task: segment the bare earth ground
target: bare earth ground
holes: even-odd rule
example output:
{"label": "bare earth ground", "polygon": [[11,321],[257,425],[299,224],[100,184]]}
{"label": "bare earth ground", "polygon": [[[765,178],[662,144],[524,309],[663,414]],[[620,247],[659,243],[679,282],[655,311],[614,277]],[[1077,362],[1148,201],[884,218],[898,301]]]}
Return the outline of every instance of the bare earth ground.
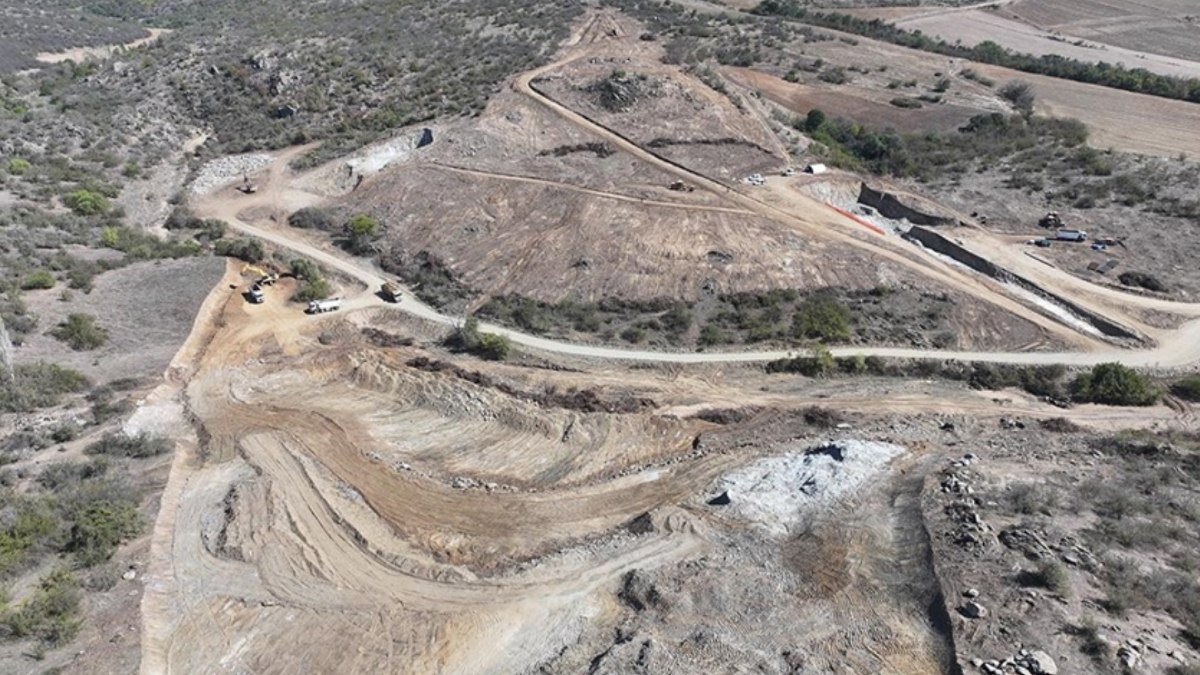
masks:
{"label": "bare earth ground", "polygon": [[[186,388],[186,406],[196,417],[201,445],[177,455],[172,484],[182,488],[159,518],[172,545],[155,558],[144,667],[153,672],[220,672],[229,666],[269,672],[336,667],[343,672],[407,669],[464,672],[576,672],[604,652],[599,672],[627,672],[634,662],[650,663],[657,672],[688,672],[749,659],[766,672],[786,672],[797,659],[810,664],[854,662],[867,671],[926,673],[946,670],[946,636],[926,611],[938,596],[928,566],[928,541],[880,504],[912,509],[914,486],[907,478],[877,482],[845,503],[819,511],[780,541],[704,504],[717,478],[758,457],[791,452],[814,444],[784,415],[724,430],[674,412],[703,401],[794,405],[821,393],[783,390],[746,397],[740,372],[555,372],[460,361],[521,392],[558,391],[597,387],[610,401],[631,397],[655,401],[644,413],[597,413],[534,405],[496,389],[407,365],[422,349],[379,350],[368,346],[338,317],[302,319],[282,305],[247,306],[232,290],[220,289],[222,315]],[[905,467],[931,449],[920,441],[937,435],[935,420],[907,419],[902,425],[866,415],[855,423],[855,436],[907,438],[922,450],[898,461]],[[1013,414],[980,396],[977,408],[986,415]],[[317,331],[342,335],[337,344],[321,348],[312,337]],[[332,642],[355,633],[360,648],[348,654]],[[1054,408],[1023,405],[1035,414],[1058,415]],[[878,397],[865,404],[882,413]]]}
{"label": "bare earth ground", "polygon": [[[313,259],[354,282],[341,313],[308,317],[284,301],[292,287],[286,280],[255,307],[238,295],[245,282],[232,264],[206,299],[187,342],[169,364],[128,347],[123,369],[168,368],[164,384],[148,396],[126,428],[169,433],[178,443],[151,540],[135,542],[121,555],[149,558],[140,631],[126,623],[138,586],[122,583],[96,603],[85,639],[89,647],[66,672],[129,672],[135,635],[139,636],[142,673],[308,672],[601,673],[791,672],[954,673],[967,655],[1000,656],[1019,645],[1050,651],[1063,672],[1090,672],[1056,617],[1042,617],[1011,640],[989,630],[1021,619],[1019,599],[992,604],[996,623],[972,624],[951,614],[971,567],[946,551],[939,504],[921,501],[949,459],[970,451],[1010,472],[1086,471],[1077,454],[1036,425],[1061,416],[1098,433],[1130,428],[1195,430],[1189,407],[1059,409],[1021,393],[972,391],[946,382],[860,378],[823,381],[763,373],[760,366],[717,362],[749,357],[735,353],[669,355],[715,363],[630,366],[618,352],[513,335],[528,351],[503,364],[447,353],[434,343],[453,321],[405,295],[397,308],[372,295],[383,277],[371,264],[332,248],[323,236],[281,226],[286,213],[348,191],[341,163],[300,176],[286,166],[304,147],[271,157],[256,195],[236,199],[228,188],[194,199],[198,212]],[[489,293],[519,288],[553,300],[566,284],[637,294],[644,286],[686,294],[699,250],[691,239],[717,242],[759,262],[732,283],[861,283],[885,273],[964,295],[963,331],[997,320],[996,333],[1011,340],[1028,328],[1080,348],[1066,354],[964,353],[957,356],[1085,363],[1110,353],[1136,364],[1156,351],[1125,351],[1081,337],[975,276],[865,229],[821,204],[804,180],[773,180],[759,190],[719,182],[713,155],[674,145],[668,161],[628,142],[632,124],[603,115],[570,88],[546,98],[536,87],[553,67],[521,77],[478,121],[437,129],[438,143],[368,177],[344,202],[353,209],[377,199],[405,244],[440,246]],[[1168,308],[1193,316],[1199,308],[1092,286],[1001,245],[991,233],[971,230],[963,243],[1161,341],[1163,354],[1187,365],[1194,357],[1195,333],[1142,326],[1142,312]],[[111,289],[86,301],[99,317],[117,317],[113,342],[170,309],[155,291],[188,278],[166,263],[114,272]],[[724,134],[726,125],[762,140],[766,123],[753,101],[745,114],[710,98],[705,110],[685,116],[698,133]],[[618,273],[598,279],[562,276],[563,254],[599,238],[593,257],[619,260]],[[540,153],[583,142],[608,142],[615,155]],[[365,327],[419,337],[417,346],[385,347]],[[1153,638],[1192,661],[1199,655],[1168,630]],[[601,74],[632,48],[618,41],[594,63]],[[790,270],[777,242],[792,240],[804,257]],[[631,117],[647,124],[673,110],[647,107]],[[697,192],[675,194],[662,185],[685,176]],[[38,301],[44,317],[58,311],[53,290]],[[579,38],[622,32],[601,21]],[[207,293],[219,270],[203,268],[210,276],[190,284]],[[825,422],[806,413],[813,404],[837,413]],[[690,83],[671,95],[710,97]],[[755,162],[738,152],[728,162],[742,170]],[[1040,461],[1047,451],[1065,450],[1053,466]],[[1002,577],[1004,557],[983,573]],[[606,231],[575,231],[598,221]],[[729,505],[709,501],[728,490]]]}
{"label": "bare earth ground", "polygon": [[[1119,64],[1129,69],[1142,68],[1159,74],[1185,78],[1194,78],[1200,75],[1200,62],[1160,55],[1176,51],[1172,48],[1173,36],[1168,36],[1150,53],[1092,42],[1072,33],[1069,26],[1060,26],[1052,33],[1006,17],[1007,11],[974,10],[898,20],[896,25],[907,30],[919,30],[926,34],[939,37],[951,43],[961,40],[964,45],[973,46],[987,39],[1016,51],[1037,56],[1052,54],[1083,61]],[[1191,28],[1194,42],[1195,28]]]}
{"label": "bare earth ground", "polygon": [[[28,292],[25,296],[32,312],[39,317],[38,328],[15,353],[16,363],[31,363],[41,360],[53,361],[78,370],[99,383],[114,379],[156,376],[166,368],[181,341],[189,334],[197,309],[224,269],[224,261],[216,258],[202,257],[137,263],[99,276],[91,293],[69,291],[70,300],[62,302],[62,288]],[[45,334],[72,312],[94,315],[97,324],[108,331],[108,340],[101,348],[92,351],[72,352],[55,338]]]}
{"label": "bare earth ground", "polygon": [[[665,188],[676,176],[654,171],[652,162],[632,161],[623,152],[601,157],[590,151],[575,151],[561,158],[546,154],[556,148],[575,147],[588,140],[565,130],[571,127],[524,99],[507,92],[498,97],[475,125],[438,129],[434,144],[394,163],[341,200],[346,210],[367,208],[390,227],[386,238],[408,252],[431,251],[482,298],[514,294],[549,302],[570,298],[591,302],[607,297],[637,300],[675,298],[692,301],[711,295],[789,288],[807,290],[829,287],[868,289],[881,285],[902,286],[918,293],[949,293],[954,304],[952,321],[963,345],[1053,345],[1032,325],[977,303],[974,299],[911,274],[907,265],[875,260],[871,252],[827,238],[827,228],[784,226],[768,214],[720,198],[729,188],[674,192]],[[661,157],[732,183],[749,172],[777,170],[783,163],[764,113],[749,105],[743,110],[698,81],[659,64],[655,53],[640,43],[625,40],[589,59],[574,58],[530,82],[537,90],[609,128],[625,130],[643,145],[661,139],[686,142],[654,149]],[[605,111],[587,87],[619,68],[630,77],[651,77],[660,92],[635,102],[626,112]],[[728,139],[735,142],[709,147],[693,141]],[[301,178],[305,189],[322,190],[314,178]]]}
{"label": "bare earth ground", "polygon": [[[816,107],[830,115],[851,119],[874,128],[887,129],[910,133],[935,132],[959,128],[973,116],[993,110],[987,108],[950,104],[929,105],[919,109],[902,109],[880,99],[879,91],[851,84],[832,89],[787,82],[781,78],[750,68],[727,68],[722,71],[734,82],[752,91],[760,91],[765,97],[801,116]],[[894,98],[900,92],[893,91]]]}
{"label": "bare earth ground", "polygon": [[1140,0],[1135,3],[1114,2],[1110,0],[1020,0],[1007,6],[1000,12],[1041,28],[1120,47],[1183,59],[1200,60],[1200,42],[1196,40],[1197,22],[1196,4],[1188,0]]}
{"label": "bare earth ground", "polygon": [[[1078,119],[1088,125],[1093,145],[1172,158],[1184,152],[1190,156],[1200,156],[1200,136],[1191,131],[1200,127],[1200,107],[1193,104],[1060,79],[1034,75],[998,67],[947,59],[927,53],[853,36],[854,46],[835,40],[804,44],[803,51],[808,58],[819,57],[831,63],[854,64],[872,71],[870,75],[851,73],[856,95],[861,95],[864,89],[873,89],[878,102],[883,103],[907,91],[887,89],[889,81],[915,78],[925,87],[931,86],[939,72],[954,76],[966,68],[971,68],[1000,84],[1012,80],[1025,80],[1034,84],[1039,112]],[[995,109],[1000,104],[995,91],[961,77],[954,77],[947,103]]]}

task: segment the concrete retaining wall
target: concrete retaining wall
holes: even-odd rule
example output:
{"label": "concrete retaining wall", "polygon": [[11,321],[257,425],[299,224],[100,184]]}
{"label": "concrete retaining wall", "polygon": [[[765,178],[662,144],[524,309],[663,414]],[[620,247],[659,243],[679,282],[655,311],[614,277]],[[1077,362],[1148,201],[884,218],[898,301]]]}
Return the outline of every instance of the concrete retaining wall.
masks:
{"label": "concrete retaining wall", "polygon": [[890,219],[897,220],[905,219],[916,225],[937,226],[957,224],[955,219],[923,212],[905,204],[892,194],[874,189],[863,183],[861,187],[858,202],[876,209],[882,215]]}
{"label": "concrete retaining wall", "polygon": [[1094,326],[1102,335],[1111,338],[1144,342],[1145,338],[1135,332],[1077,305],[1006,269],[1002,268],[955,243],[942,235],[923,227],[913,226],[905,237],[919,243],[926,248],[951,258],[983,274],[1003,282],[1015,284],[1065,308],[1072,314]]}

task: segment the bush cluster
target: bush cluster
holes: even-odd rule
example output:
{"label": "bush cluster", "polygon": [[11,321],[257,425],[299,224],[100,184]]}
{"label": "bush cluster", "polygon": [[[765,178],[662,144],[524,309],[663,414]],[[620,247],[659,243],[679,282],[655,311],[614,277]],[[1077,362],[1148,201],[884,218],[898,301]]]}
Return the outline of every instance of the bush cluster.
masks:
{"label": "bush cluster", "polygon": [[73,313],[49,332],[50,335],[63,342],[76,351],[88,351],[96,349],[103,345],[108,339],[108,331],[96,323],[92,315],[81,313]]}

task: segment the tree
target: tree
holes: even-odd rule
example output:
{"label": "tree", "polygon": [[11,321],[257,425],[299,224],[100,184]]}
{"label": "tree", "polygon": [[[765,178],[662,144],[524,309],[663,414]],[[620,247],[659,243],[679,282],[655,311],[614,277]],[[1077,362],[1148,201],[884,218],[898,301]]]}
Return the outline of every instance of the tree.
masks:
{"label": "tree", "polygon": [[824,112],[819,109],[814,108],[807,113],[803,126],[805,131],[812,133],[820,129],[826,123],[826,116]]}
{"label": "tree", "polygon": [[371,243],[377,237],[379,229],[379,222],[373,217],[363,214],[358,214],[351,217],[343,226],[348,240],[348,249],[357,254],[369,253],[372,249]]}
{"label": "tree", "polygon": [[1094,366],[1091,372],[1080,374],[1072,383],[1072,394],[1077,400],[1108,405],[1131,406],[1148,406],[1157,401],[1159,393],[1149,378],[1132,369],[1118,363],[1105,363]]}
{"label": "tree", "polygon": [[798,306],[793,317],[793,335],[798,338],[818,340],[822,342],[844,341],[850,338],[850,312],[834,298],[826,296],[815,296],[807,299]]}
{"label": "tree", "polygon": [[319,269],[315,263],[310,260],[302,258],[297,258],[290,261],[290,269],[293,275],[299,279],[307,281],[312,281],[322,278]]}
{"label": "tree", "polygon": [[1001,96],[1011,102],[1016,109],[1027,115],[1032,113],[1035,100],[1035,96],[1032,84],[1026,81],[1018,80],[1014,80],[1006,83],[999,91]]}

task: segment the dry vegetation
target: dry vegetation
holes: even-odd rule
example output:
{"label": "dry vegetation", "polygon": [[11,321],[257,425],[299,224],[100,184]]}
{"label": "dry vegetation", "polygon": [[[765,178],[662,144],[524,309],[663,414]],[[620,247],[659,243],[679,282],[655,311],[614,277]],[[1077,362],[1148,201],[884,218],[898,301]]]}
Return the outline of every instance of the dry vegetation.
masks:
{"label": "dry vegetation", "polygon": [[[1185,229],[1198,215],[1195,163],[1101,150],[1084,123],[1048,117],[1042,79],[1026,91],[985,70],[796,22],[674,3],[609,0],[603,10],[560,1],[207,2],[110,0],[78,6],[51,1],[39,11],[0,2],[0,70],[32,67],[35,52],[127,42],[153,26],[172,29],[154,42],[100,61],[66,62],[0,78],[0,318],[17,347],[0,380],[0,670],[66,672],[500,672],[587,673],[810,672],[976,673],[970,659],[1051,658],[1062,672],[1108,673],[1123,659],[1160,672],[1200,658],[1200,589],[1194,581],[1198,440],[1187,429],[1200,388],[1195,375],[1153,378],[1115,363],[1085,369],[834,355],[823,344],[1021,351],[1064,348],[1050,320],[900,243],[879,244],[809,197],[859,180],[811,176],[756,191],[741,179],[817,160],[947,202],[951,221],[972,210],[1014,234],[1051,207],[1126,239],[1121,278],[1179,295],[1200,290]],[[761,365],[637,366],[532,350],[480,320],[562,340],[679,352],[775,346],[797,352]],[[412,297],[384,306],[374,263],[460,322],[422,322]],[[283,272],[262,304],[248,304],[245,261]],[[531,93],[512,77],[546,63],[567,36],[580,57],[531,73]],[[345,294],[336,314],[305,316],[296,303]],[[1076,266],[1089,254],[1054,248],[1044,254]],[[271,157],[222,156],[305,145]],[[1016,2],[1012,11],[1048,12],[1036,2]]]}

